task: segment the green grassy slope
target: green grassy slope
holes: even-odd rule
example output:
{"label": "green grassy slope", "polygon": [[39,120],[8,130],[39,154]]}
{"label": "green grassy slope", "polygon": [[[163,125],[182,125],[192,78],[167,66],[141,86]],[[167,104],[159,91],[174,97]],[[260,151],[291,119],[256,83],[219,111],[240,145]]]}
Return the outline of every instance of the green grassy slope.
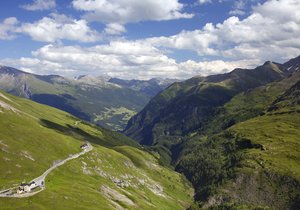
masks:
{"label": "green grassy slope", "polygon": [[287,107],[284,112],[268,113],[266,115],[249,120],[236,125],[229,129],[231,133],[240,137],[250,140],[252,145],[259,145],[259,148],[245,148],[244,151],[239,151],[235,154],[241,154],[242,158],[239,160],[239,164],[233,169],[236,170],[234,178],[228,181],[220,191],[224,197],[228,196],[229,200],[234,203],[241,203],[249,205],[258,205],[272,207],[278,209],[298,209],[300,202],[300,144],[299,140],[300,134],[300,113]]}
{"label": "green grassy slope", "polygon": [[220,209],[256,209],[259,207],[263,207],[267,209],[298,209],[300,202],[300,144],[299,140],[300,132],[300,113],[294,112],[289,114],[285,113],[279,114],[271,113],[237,124],[226,131],[217,135],[205,137],[197,136],[190,140],[182,155],[177,166],[177,170],[184,172],[188,178],[192,181],[197,192],[196,197],[198,201],[198,205],[205,209],[209,208]]}
{"label": "green grassy slope", "polygon": [[[43,76],[26,73],[9,67],[0,67],[0,89],[17,96],[29,98],[37,102],[51,106],[68,112],[81,119],[95,123],[114,130],[122,130],[125,126],[129,118],[142,109],[144,105],[148,102],[149,98],[146,94],[126,88],[107,82],[101,80],[97,83],[93,83],[85,80],[74,80],[55,75]],[[123,110],[117,112],[113,110]],[[94,78],[97,82],[97,78]]]}
{"label": "green grassy slope", "polygon": [[0,173],[0,190],[19,185],[23,181],[27,182],[40,175],[57,160],[65,159],[69,155],[80,151],[80,145],[85,141],[91,142],[94,147],[92,151],[79,158],[70,161],[51,172],[46,179],[46,190],[32,197],[19,199],[11,198],[0,198],[0,209],[112,209],[121,208],[128,209],[182,209],[188,207],[192,201],[193,190],[183,176],[159,165],[156,157],[144,151],[132,140],[120,134],[91,125],[72,116],[65,112],[30,101],[0,92],[0,158],[1,162]]}
{"label": "green grassy slope", "polygon": [[299,171],[300,167],[299,122],[299,87],[300,73],[297,69],[300,57],[283,64],[268,62],[253,70],[237,69],[228,74],[212,76],[205,78],[194,78],[181,83],[176,83],[151,100],[147,106],[129,122],[125,133],[143,143],[150,143],[151,149],[160,153],[163,162],[172,162],[177,171],[184,173],[189,180],[193,183],[196,193],[195,197],[197,201],[191,209],[288,209],[299,209],[300,203],[300,186]]}
{"label": "green grassy slope", "polygon": [[[224,106],[224,113],[221,118],[217,118],[211,125],[217,125],[216,132],[200,132],[192,137],[187,139],[182,147],[181,156],[178,160],[177,170],[184,172],[194,185],[197,193],[196,197],[202,207],[209,208],[242,208],[251,209],[259,206],[273,209],[298,209],[300,202],[300,122],[299,101],[300,97],[299,90],[299,72],[295,72],[292,76],[279,82],[270,84],[236,96]],[[235,117],[237,121],[244,121],[227,128],[221,129],[222,121],[228,119],[225,117]],[[260,110],[260,116],[255,115],[252,110]],[[249,97],[245,97],[246,93]]]}
{"label": "green grassy slope", "polygon": [[196,77],[180,83],[175,83],[152,99],[150,101],[141,112],[134,116],[129,122],[125,130],[125,134],[146,145],[154,145],[169,136],[183,136],[194,131],[199,129],[206,124],[207,121],[214,117],[219,107],[221,107],[237,94],[241,92],[283,79],[288,73],[283,65],[270,62],[266,62],[265,64],[252,70],[246,69],[236,69],[229,73],[221,75],[216,75],[205,77]]}
{"label": "green grassy slope", "polygon": [[227,103],[220,107],[214,117],[209,121],[201,128],[199,132],[208,134],[217,133],[235,124],[246,120],[263,114],[272,104],[277,98],[280,95],[290,88],[300,80],[300,71],[294,73],[288,77],[278,82],[274,82],[263,86],[240,93],[235,96]]}

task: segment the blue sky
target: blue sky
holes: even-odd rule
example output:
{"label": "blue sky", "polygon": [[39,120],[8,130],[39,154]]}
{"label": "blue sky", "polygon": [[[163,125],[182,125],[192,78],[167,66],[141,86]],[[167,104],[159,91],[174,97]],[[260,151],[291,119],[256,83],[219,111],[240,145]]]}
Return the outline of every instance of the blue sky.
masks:
{"label": "blue sky", "polygon": [[37,74],[57,74],[69,76],[73,76],[81,74],[106,75],[113,77],[147,79],[154,77],[187,78],[197,75],[206,75],[226,72],[238,67],[250,68],[260,64],[266,60],[271,60],[281,62],[300,54],[300,0],[294,0],[184,0],[72,0],[11,0],[0,2],[0,64],[14,67]]}

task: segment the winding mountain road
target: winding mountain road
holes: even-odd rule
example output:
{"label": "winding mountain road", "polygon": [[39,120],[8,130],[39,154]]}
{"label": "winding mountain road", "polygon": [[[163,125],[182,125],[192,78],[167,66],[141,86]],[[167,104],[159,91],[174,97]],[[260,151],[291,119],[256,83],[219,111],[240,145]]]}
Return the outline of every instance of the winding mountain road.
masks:
{"label": "winding mountain road", "polygon": [[8,189],[0,191],[0,197],[19,197],[17,198],[25,197],[29,197],[34,195],[44,190],[45,188],[45,179],[50,172],[56,168],[60,166],[73,159],[75,159],[89,152],[93,149],[92,145],[88,144],[87,143],[87,147],[83,149],[83,151],[82,152],[70,155],[69,157],[56,163],[48,169],[40,176],[30,181],[30,183],[35,182],[37,186],[41,188],[39,191],[23,193],[21,194],[11,194],[13,188]]}

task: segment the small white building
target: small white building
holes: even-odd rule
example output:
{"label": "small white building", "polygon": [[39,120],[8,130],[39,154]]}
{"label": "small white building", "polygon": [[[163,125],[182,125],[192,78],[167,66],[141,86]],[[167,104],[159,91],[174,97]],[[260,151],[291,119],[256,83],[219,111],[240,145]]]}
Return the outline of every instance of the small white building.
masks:
{"label": "small white building", "polygon": [[25,193],[23,192],[28,192],[29,188],[29,185],[26,183],[22,183],[19,187],[17,191],[18,194]]}
{"label": "small white building", "polygon": [[21,194],[25,191],[19,187],[17,190],[17,194]]}
{"label": "small white building", "polygon": [[88,143],[85,143],[79,147],[82,149],[83,149],[83,150],[88,148],[89,147]]}
{"label": "small white building", "polygon": [[30,183],[22,183],[17,190],[18,195],[19,194],[23,193],[27,193],[31,191],[33,189],[37,187],[37,185],[34,181]]}

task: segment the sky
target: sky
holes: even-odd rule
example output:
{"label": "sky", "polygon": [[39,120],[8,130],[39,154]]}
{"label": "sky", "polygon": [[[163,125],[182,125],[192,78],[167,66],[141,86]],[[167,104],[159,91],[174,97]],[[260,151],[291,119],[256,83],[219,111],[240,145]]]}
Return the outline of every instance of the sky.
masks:
{"label": "sky", "polygon": [[102,75],[127,79],[173,78],[184,79],[199,75],[203,76],[228,72],[236,68],[252,68],[262,64],[268,60],[279,62],[283,62],[300,54],[300,0],[149,0],[10,0],[0,2],[0,65],[10,66],[25,71],[37,74],[56,74],[66,76],[87,75]]}

